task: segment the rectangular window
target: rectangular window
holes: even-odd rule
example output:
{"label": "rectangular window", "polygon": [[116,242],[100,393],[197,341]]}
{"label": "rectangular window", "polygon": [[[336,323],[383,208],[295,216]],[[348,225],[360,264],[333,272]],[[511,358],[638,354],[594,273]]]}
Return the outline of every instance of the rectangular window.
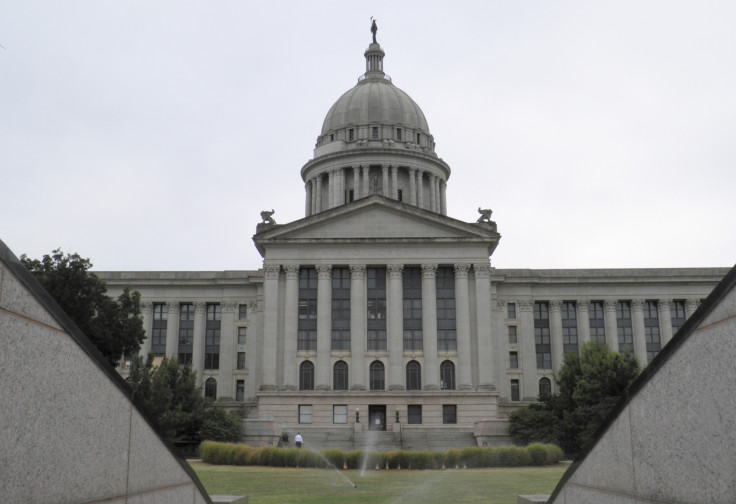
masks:
{"label": "rectangular window", "polygon": [[246,327],[238,327],[238,345],[245,345],[246,343]]}
{"label": "rectangular window", "polygon": [[646,301],[643,305],[644,324],[647,355],[647,363],[650,363],[659,352],[661,348],[661,344],[658,309],[657,302],[653,301]]}
{"label": "rectangular window", "polygon": [[378,139],[379,137],[378,127],[372,127],[372,139]]}
{"label": "rectangular window", "polygon": [[331,315],[332,319],[331,334],[331,350],[350,350],[351,337],[350,326],[350,321],[351,317],[350,310],[350,293],[351,287],[350,269],[345,267],[332,268],[332,306]]}
{"label": "rectangular window", "polygon": [[511,319],[515,319],[516,317],[516,304],[514,303],[507,303],[507,318]]}
{"label": "rectangular window", "polygon": [[298,319],[298,350],[316,350],[317,346],[317,272],[315,268],[306,267],[299,270],[299,296]]}
{"label": "rectangular window", "polygon": [[157,357],[161,357],[165,356],[166,348],[168,306],[164,303],[153,303],[153,316],[151,340],[151,352]]}
{"label": "rectangular window", "polygon": [[537,363],[537,369],[551,369],[551,347],[550,334],[549,311],[548,302],[535,302],[533,307],[535,334],[535,340]]}
{"label": "rectangular window", "polygon": [[349,129],[348,131],[349,137],[349,141],[353,141],[354,139],[354,129]]}
{"label": "rectangular window", "polygon": [[400,189],[398,189],[398,195],[397,193],[398,201],[403,201],[403,191]]}
{"label": "rectangular window", "polygon": [[178,359],[180,364],[192,364],[193,339],[194,323],[195,312],[193,303],[185,303],[180,305],[178,349]]}
{"label": "rectangular window", "polygon": [[520,401],[519,379],[515,379],[510,381],[511,402],[512,401]]}
{"label": "rectangular window", "polygon": [[457,424],[457,405],[443,405],[443,424]]}
{"label": "rectangular window", "polygon": [[237,380],[236,385],[236,401],[241,402],[245,401],[244,400],[244,387],[245,383],[244,380]]}
{"label": "rectangular window", "polygon": [[299,424],[312,424],[312,405],[299,405]]}
{"label": "rectangular window", "polygon": [[348,189],[350,190],[346,190],[346,201],[351,202],[355,201],[354,200],[354,189]]}
{"label": "rectangular window", "polygon": [[245,369],[245,352],[238,352],[237,355],[237,369],[241,370]]}
{"label": "rectangular window", "polygon": [[604,311],[603,302],[598,301],[590,302],[588,310],[589,316],[590,337],[591,341],[596,342],[605,343],[605,332]]}
{"label": "rectangular window", "polygon": [[407,416],[408,424],[422,424],[422,405],[408,405],[407,410]]}
{"label": "rectangular window", "polygon": [[239,314],[238,319],[243,320],[247,318],[247,305],[245,304],[239,304]]}
{"label": "rectangular window", "polygon": [[437,342],[438,350],[457,350],[456,324],[455,293],[455,284],[454,271],[452,267],[438,267],[436,274],[436,301],[437,323]]}
{"label": "rectangular window", "polygon": [[403,271],[403,346],[404,350],[423,350],[422,314],[421,269],[418,267],[406,267]]}
{"label": "rectangular window", "polygon": [[671,319],[673,335],[677,333],[684,324],[686,320],[685,304],[685,300],[676,300],[672,302],[671,313]]}
{"label": "rectangular window", "polygon": [[512,344],[516,344],[517,342],[517,327],[515,326],[508,326],[508,335],[509,343]]}
{"label": "rectangular window", "polygon": [[396,131],[396,139],[397,141],[401,141],[402,139],[402,130],[401,128],[397,128]]}
{"label": "rectangular window", "polygon": [[631,307],[630,302],[618,302],[616,305],[617,329],[619,348],[619,352],[622,353],[628,349],[630,352],[634,352],[633,343],[633,330],[631,314]]}
{"label": "rectangular window", "polygon": [[333,424],[347,424],[347,405],[333,405]]}
{"label": "rectangular window", "polygon": [[206,307],[207,311],[205,338],[205,364],[204,369],[219,369],[220,340],[221,326],[221,305],[214,303],[208,303]]}
{"label": "rectangular window", "polygon": [[367,268],[366,272],[367,278],[367,350],[387,350],[386,315],[386,268]]}
{"label": "rectangular window", "polygon": [[563,343],[563,353],[573,353],[578,354],[578,332],[577,327],[576,304],[573,302],[563,302],[561,306],[562,329]]}
{"label": "rectangular window", "polygon": [[419,144],[421,143],[421,135],[422,134],[418,133],[416,135],[416,143]]}
{"label": "rectangular window", "polygon": [[510,352],[509,355],[509,360],[510,364],[509,365],[510,369],[518,369],[518,353],[516,352]]}

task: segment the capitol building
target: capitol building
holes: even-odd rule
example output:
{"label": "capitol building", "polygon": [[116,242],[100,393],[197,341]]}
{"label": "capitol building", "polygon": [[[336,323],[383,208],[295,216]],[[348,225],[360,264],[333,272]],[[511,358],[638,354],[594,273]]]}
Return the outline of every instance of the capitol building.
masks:
{"label": "capitol building", "polygon": [[[304,182],[304,217],[288,223],[275,222],[271,212],[263,212],[252,241],[263,258],[263,269],[236,271],[97,271],[113,296],[128,286],[141,292],[146,336],[141,353],[175,357],[194,366],[204,394],[229,407],[245,406],[245,443],[273,446],[300,431],[310,447],[362,447],[368,435],[375,436],[378,448],[440,448],[507,444],[506,418],[509,411],[555,389],[554,375],[567,352],[577,352],[586,341],[601,341],[617,352],[633,351],[642,366],[651,361],[729,269],[725,268],[657,269],[497,269],[490,260],[500,241],[504,223],[494,223],[490,209],[480,208],[476,223],[453,219],[445,197],[452,168],[436,154],[434,138],[421,107],[384,73],[384,51],[374,38],[365,51],[365,73],[327,111],[312,157],[299,171]],[[456,177],[470,176],[460,166]]]}

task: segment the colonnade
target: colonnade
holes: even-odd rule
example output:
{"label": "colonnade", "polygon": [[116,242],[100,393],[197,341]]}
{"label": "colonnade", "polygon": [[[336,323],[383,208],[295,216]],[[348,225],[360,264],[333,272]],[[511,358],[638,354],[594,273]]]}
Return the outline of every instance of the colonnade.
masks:
{"label": "colonnade", "polygon": [[[405,388],[405,357],[422,361],[424,390],[440,390],[440,355],[437,342],[436,264],[421,264],[422,320],[422,350],[404,350],[403,327],[403,264],[392,264],[381,266],[386,268],[386,321],[387,341],[386,350],[367,350],[367,291],[366,264],[350,264],[350,323],[351,351],[331,350],[332,315],[332,266],[328,264],[317,265],[317,338],[316,351],[298,351],[299,266],[291,264],[283,265],[265,265],[264,307],[263,381],[260,390],[297,389],[299,360],[308,358],[315,363],[315,390],[328,390],[332,389],[332,366],[337,359],[349,362],[350,389],[363,390],[367,388],[367,361],[380,360],[386,364],[388,390],[401,390]],[[494,372],[490,316],[490,264],[454,264],[457,351],[443,351],[442,357],[455,360],[458,390],[474,390],[472,367],[473,363],[472,349],[474,341],[477,349],[478,377],[477,389],[493,390]],[[474,307],[471,303],[469,276],[472,271],[475,277]],[[277,352],[281,345],[283,349],[283,365],[280,370]],[[474,311],[477,319],[476,330],[472,332],[471,315]],[[283,298],[283,310],[279,310],[278,298]],[[279,341],[279,326],[283,327],[282,342]],[[282,270],[284,275],[283,282],[278,281]]]}
{"label": "colonnade", "polygon": [[[524,389],[524,397],[535,397],[538,393],[538,379],[544,374],[558,371],[564,358],[563,326],[561,310],[562,300],[547,300],[549,308],[549,323],[552,369],[538,369],[536,359],[535,323],[533,312],[534,300],[522,299],[515,302],[519,309],[517,341],[516,347],[520,353],[521,362],[519,369],[523,371]],[[643,307],[645,302],[652,299],[625,299],[603,299],[605,338],[606,345],[613,351],[619,353],[619,342],[616,306],[619,301],[630,303],[633,346],[633,352],[642,368],[648,365],[646,333]],[[657,303],[658,325],[661,349],[672,339],[674,333],[672,323],[672,299],[658,299]],[[569,300],[575,303],[577,337],[578,347],[591,340],[589,308],[591,300]],[[689,318],[700,304],[700,299],[686,299],[685,304],[685,319]],[[505,310],[506,301],[500,300],[498,309]]]}
{"label": "colonnade", "polygon": [[[399,190],[403,191],[400,199],[409,204],[444,215],[447,215],[446,200],[446,180],[430,171],[416,168],[390,165],[361,166],[336,168],[321,172],[308,178],[305,184],[306,199],[305,208],[305,216],[309,216],[347,203],[347,191],[352,190],[354,199],[366,197],[372,194],[379,194],[392,199],[399,200]],[[404,186],[408,178],[408,188]]]}

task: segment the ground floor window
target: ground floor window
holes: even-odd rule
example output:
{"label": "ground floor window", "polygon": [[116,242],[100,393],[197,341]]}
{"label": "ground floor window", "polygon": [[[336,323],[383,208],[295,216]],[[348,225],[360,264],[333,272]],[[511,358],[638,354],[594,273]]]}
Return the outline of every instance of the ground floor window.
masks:
{"label": "ground floor window", "polygon": [[216,399],[217,393],[217,381],[213,378],[208,378],[205,383],[205,397],[213,399]]}
{"label": "ground floor window", "polygon": [[540,398],[548,397],[551,396],[551,379],[544,377],[539,380],[539,394]]}
{"label": "ground floor window", "polygon": [[457,405],[443,405],[443,424],[457,424]]}
{"label": "ground floor window", "polygon": [[299,423],[304,424],[312,424],[312,405],[299,405]]}
{"label": "ground floor window", "polygon": [[408,424],[422,424],[422,405],[408,405]]}
{"label": "ground floor window", "polygon": [[347,424],[347,405],[333,405],[333,423],[338,424]]}
{"label": "ground floor window", "polygon": [[244,380],[237,380],[236,385],[236,401],[240,402],[244,401]]}
{"label": "ground floor window", "polygon": [[519,379],[515,379],[510,382],[511,401],[520,401]]}

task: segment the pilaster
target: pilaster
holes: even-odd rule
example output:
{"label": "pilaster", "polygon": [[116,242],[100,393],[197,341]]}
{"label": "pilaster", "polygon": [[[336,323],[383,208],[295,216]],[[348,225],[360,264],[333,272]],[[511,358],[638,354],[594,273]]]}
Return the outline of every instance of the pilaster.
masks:
{"label": "pilaster", "polygon": [[518,345],[521,350],[523,375],[520,394],[523,400],[536,400],[538,395],[538,379],[533,310],[534,302],[530,299],[517,300],[518,317],[517,334]]}
{"label": "pilaster", "polygon": [[284,341],[283,388],[287,390],[294,390],[298,388],[297,360],[298,330],[298,309],[299,287],[299,265],[290,264],[284,266],[286,279],[285,286],[284,315]]}
{"label": "pilaster", "polygon": [[470,264],[454,264],[455,288],[456,318],[456,327],[458,354],[458,365],[457,370],[458,390],[472,390],[471,353],[470,330],[469,289],[468,276],[468,272]]}
{"label": "pilaster", "polygon": [[[153,306],[152,302],[144,302],[140,304],[143,320],[143,326],[145,333],[145,338],[138,353],[143,356],[144,360],[151,351],[153,330],[152,329],[152,320]],[[168,334],[168,321],[167,323],[167,336]]]}
{"label": "pilaster", "polygon": [[235,398],[233,372],[234,366],[234,361],[237,357],[237,350],[235,334],[236,329],[235,316],[238,306],[237,301],[226,301],[221,303],[222,311],[220,342],[219,374],[217,396],[219,398],[232,400]]}
{"label": "pilaster", "polygon": [[198,386],[202,385],[203,381],[204,361],[205,332],[206,322],[205,318],[206,310],[206,303],[202,301],[198,301],[194,303],[195,311],[194,326],[193,343],[192,364],[193,370],[196,371],[196,381]]}
{"label": "pilaster", "polygon": [[403,367],[403,265],[393,264],[387,265],[388,279],[387,321],[388,331],[389,355],[389,390],[401,390],[405,389]]}
{"label": "pilaster", "polygon": [[365,368],[366,331],[367,317],[367,308],[365,276],[366,276],[366,265],[350,265],[351,277],[351,368],[350,390],[364,390],[366,377]]}
{"label": "pilaster", "polygon": [[168,311],[166,347],[166,356],[170,358],[178,357],[178,346],[179,324],[180,306],[179,302],[171,301],[167,303]]}
{"label": "pilaster", "polygon": [[564,357],[563,346],[561,308],[562,301],[558,300],[550,300],[549,304],[550,326],[551,357],[552,361],[552,368],[556,373],[559,369]]}
{"label": "pilaster", "polygon": [[493,350],[495,342],[496,348],[500,348],[498,341],[494,341],[494,333],[492,329],[491,308],[491,287],[490,278],[491,266],[487,263],[475,263],[473,267],[475,279],[477,333],[478,363],[478,372],[479,382],[478,389],[487,391],[495,389],[494,383],[496,378],[496,360]]}
{"label": "pilaster", "polygon": [[272,391],[276,390],[277,380],[276,381],[277,359],[278,325],[278,285],[280,270],[280,265],[274,264],[264,264],[264,318],[262,366],[263,372],[262,383],[260,387],[261,391]]}

